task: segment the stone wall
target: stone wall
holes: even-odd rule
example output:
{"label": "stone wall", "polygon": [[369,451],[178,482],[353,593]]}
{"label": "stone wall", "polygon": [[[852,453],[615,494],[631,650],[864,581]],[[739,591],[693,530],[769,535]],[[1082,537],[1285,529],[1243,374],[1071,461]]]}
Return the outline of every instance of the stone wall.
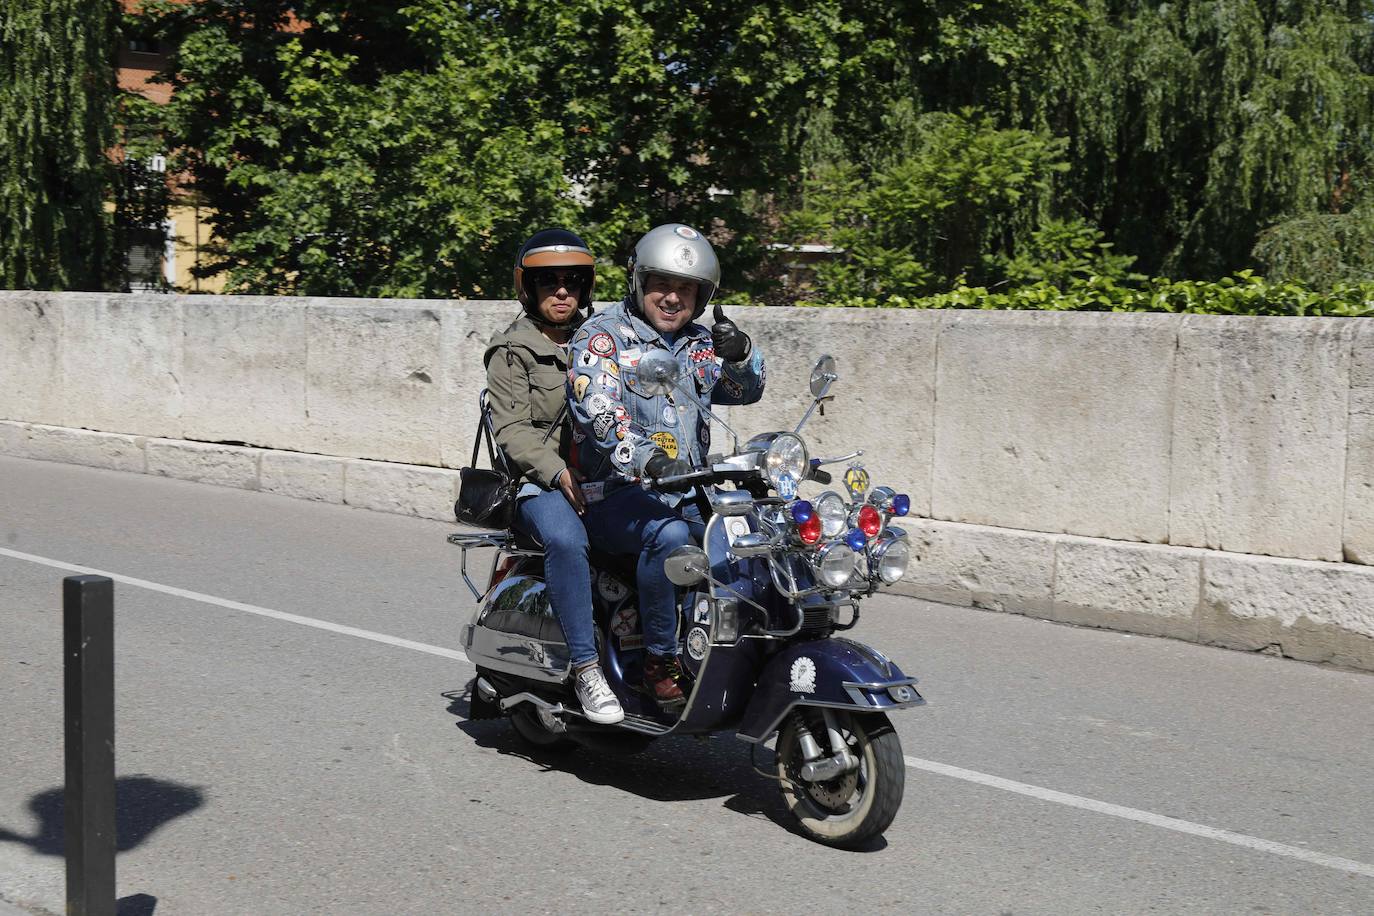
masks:
{"label": "stone wall", "polygon": [[[768,355],[768,387],[763,404],[723,411],[741,435],[794,425],[807,404],[806,381],[814,357],[829,351],[840,362],[835,401],[806,427],[812,454],[835,455],[861,446],[874,479],[911,493],[919,561],[904,589],[909,593],[1041,616],[1374,668],[1374,462],[1374,321],[1121,314],[735,309],[733,315]],[[470,454],[485,342],[517,313],[514,303],[0,293],[0,453],[159,474],[440,518],[448,517],[456,474]]]}

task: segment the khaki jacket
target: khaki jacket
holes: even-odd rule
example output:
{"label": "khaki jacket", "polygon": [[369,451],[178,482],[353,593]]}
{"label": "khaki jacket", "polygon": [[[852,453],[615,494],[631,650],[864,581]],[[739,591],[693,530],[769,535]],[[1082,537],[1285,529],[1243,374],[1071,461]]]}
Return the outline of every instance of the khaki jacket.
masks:
{"label": "khaki jacket", "polygon": [[[571,446],[570,424],[565,409],[568,357],[565,350],[548,339],[527,316],[522,315],[493,339],[484,354],[487,376],[488,398],[497,443],[518,470],[541,488],[555,488],[554,478],[568,465]],[[559,421],[559,429],[546,436],[555,419]]]}

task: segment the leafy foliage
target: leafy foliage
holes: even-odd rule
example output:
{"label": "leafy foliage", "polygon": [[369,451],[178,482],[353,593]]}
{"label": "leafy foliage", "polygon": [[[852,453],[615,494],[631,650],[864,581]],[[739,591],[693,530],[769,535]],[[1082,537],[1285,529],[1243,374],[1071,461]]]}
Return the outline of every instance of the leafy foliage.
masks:
{"label": "leafy foliage", "polygon": [[[1217,279],[1256,266],[1318,286],[1370,277],[1361,209],[1374,161],[1374,0],[1001,0],[997,3],[739,0],[667,5],[658,0],[517,0],[372,2],[368,0],[163,0],[151,8],[158,30],[178,48],[169,77],[177,89],[163,126],[214,218],[221,247],[203,270],[227,269],[237,290],[366,295],[508,295],[510,257],[525,234],[562,222],[585,234],[610,265],[620,262],[638,233],[668,219],[699,225],[720,245],[728,293],[777,301],[821,297],[880,301],[986,287],[994,297],[1052,289],[1068,295],[1095,283],[1140,290],[1139,274]],[[840,250],[809,289],[779,288],[787,259],[768,242],[824,243]],[[621,272],[602,269],[598,297],[618,296]],[[1342,254],[1320,267],[1333,242]]]}
{"label": "leafy foliage", "polygon": [[893,297],[882,302],[873,298],[852,298],[825,302],[829,306],[869,307],[1046,310],[1067,311],[1167,312],[1236,315],[1374,317],[1374,281],[1338,284],[1327,290],[1314,290],[1296,282],[1271,282],[1246,270],[1214,282],[1182,281],[1154,278],[1139,286],[1100,276],[1073,279],[1063,290],[1053,282],[1042,280],[1001,292],[982,287],[959,286],[947,292],[919,298]]}
{"label": "leafy foliage", "polygon": [[116,271],[110,219],[103,206],[113,184],[113,166],[106,154],[113,144],[115,4],[85,0],[6,0],[0,8],[0,287],[49,289],[102,289]]}

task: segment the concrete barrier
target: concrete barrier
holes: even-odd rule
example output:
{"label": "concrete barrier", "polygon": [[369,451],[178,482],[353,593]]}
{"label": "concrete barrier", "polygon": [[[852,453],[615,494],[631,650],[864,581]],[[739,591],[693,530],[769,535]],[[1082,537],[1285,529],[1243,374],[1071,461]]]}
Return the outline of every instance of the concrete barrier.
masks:
{"label": "concrete barrier", "polygon": [[[862,447],[873,479],[911,493],[918,554],[906,592],[952,602],[1374,668],[1374,387],[1374,324],[1357,320],[1099,314],[736,309],[731,312],[768,355],[768,389],[763,404],[723,411],[741,435],[794,425],[807,403],[806,380],[816,355],[834,353],[842,373],[834,402],[806,428],[812,454],[835,455]],[[449,519],[458,468],[469,459],[485,342],[518,314],[515,303],[152,296],[0,292],[0,453],[153,474],[442,519]]]}

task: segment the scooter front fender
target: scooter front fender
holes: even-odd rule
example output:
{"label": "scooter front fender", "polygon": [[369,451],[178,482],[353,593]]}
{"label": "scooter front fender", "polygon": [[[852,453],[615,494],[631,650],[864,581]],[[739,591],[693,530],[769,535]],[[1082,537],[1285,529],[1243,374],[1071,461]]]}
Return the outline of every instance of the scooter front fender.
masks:
{"label": "scooter front fender", "polygon": [[896,664],[866,645],[844,638],[828,638],[791,644],[770,658],[758,676],[755,690],[738,729],[738,737],[749,742],[763,742],[777,730],[783,718],[796,706],[843,708],[856,712],[878,712],[924,705],[925,701],[915,689],[916,678],[905,675]]}

